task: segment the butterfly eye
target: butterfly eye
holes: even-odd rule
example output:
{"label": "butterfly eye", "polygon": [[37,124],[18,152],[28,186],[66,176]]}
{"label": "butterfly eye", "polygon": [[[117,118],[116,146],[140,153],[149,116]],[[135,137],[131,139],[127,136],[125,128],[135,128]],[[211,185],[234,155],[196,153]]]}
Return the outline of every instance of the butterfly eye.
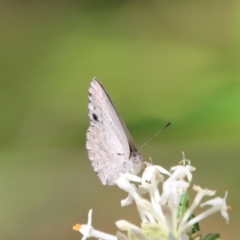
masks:
{"label": "butterfly eye", "polygon": [[133,153],[132,157],[133,155],[133,162],[138,163],[142,162],[142,155],[140,153],[136,152],[134,153]]}

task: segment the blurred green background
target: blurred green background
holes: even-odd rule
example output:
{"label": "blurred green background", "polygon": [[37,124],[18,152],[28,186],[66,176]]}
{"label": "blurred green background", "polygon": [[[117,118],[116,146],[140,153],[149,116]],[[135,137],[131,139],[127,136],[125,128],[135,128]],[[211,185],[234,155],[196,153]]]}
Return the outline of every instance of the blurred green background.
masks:
{"label": "blurred green background", "polygon": [[85,148],[85,136],[89,121],[87,115],[87,99],[89,83],[94,76],[98,77],[109,93],[133,136],[138,147],[171,120],[172,126],[152,141],[142,151],[146,161],[150,156],[155,164],[159,164],[168,169],[182,159],[182,150],[197,169],[194,175],[193,183],[212,189],[216,189],[219,196],[224,196],[226,190],[230,191],[227,201],[233,210],[230,214],[230,224],[226,225],[220,214],[215,214],[201,223],[203,232],[220,232],[223,239],[237,239],[240,233],[239,228],[240,196],[239,192],[240,148],[240,2],[227,0],[199,1],[125,1],[92,1],[57,1],[0,1],[0,179],[0,239],[36,240],[49,239],[80,239],[81,235],[71,229],[76,222],[86,223],[88,210],[93,207],[93,224],[97,229],[112,233],[116,233],[115,220],[126,219],[139,225],[139,219],[135,206],[120,208],[120,200],[127,196],[116,187],[103,187],[93,172]]}

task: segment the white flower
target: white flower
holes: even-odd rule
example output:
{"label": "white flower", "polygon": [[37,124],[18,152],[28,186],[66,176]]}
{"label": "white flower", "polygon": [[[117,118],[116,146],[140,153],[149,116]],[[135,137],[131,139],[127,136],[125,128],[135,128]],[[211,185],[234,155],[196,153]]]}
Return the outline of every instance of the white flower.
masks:
{"label": "white flower", "polygon": [[[214,195],[216,191],[209,190],[207,189],[203,189],[199,186],[195,186],[194,184],[193,189],[198,192],[192,204],[185,213],[179,225],[178,232],[178,234],[180,234],[185,231],[188,227],[192,226],[192,225],[201,220],[203,219],[201,218],[200,220],[199,219],[200,218],[193,218],[196,220],[194,221],[189,221],[188,223],[188,220],[193,212],[200,203],[203,197],[206,196],[212,196]],[[199,221],[196,221],[197,219]]]}
{"label": "white flower", "polygon": [[[226,204],[226,200],[227,196],[228,193],[226,191],[225,196],[226,197],[222,198],[218,197],[214,199],[207,201],[206,202],[201,204],[200,206],[202,207],[208,205],[212,205],[212,209],[215,209],[211,211],[213,212],[211,213],[216,212],[220,210],[220,211],[222,215],[226,220],[227,223],[229,223],[229,219],[228,212],[229,208]],[[209,216],[211,214],[210,212]]]}
{"label": "white flower", "polygon": [[186,176],[188,180],[188,182],[191,182],[192,178],[192,174],[191,172],[195,171],[195,168],[190,165],[177,165],[179,166],[175,166],[171,168],[171,171],[173,171],[173,173],[171,177],[172,179],[176,180],[180,179],[184,179]]}
{"label": "white flower", "polygon": [[83,236],[82,239],[82,240],[86,240],[88,238],[93,237],[101,239],[110,240],[117,240],[116,236],[111,235],[94,229],[92,226],[92,209],[91,209],[88,214],[88,223],[85,225],[75,224],[77,225],[73,226],[73,230],[75,230],[81,232]]}
{"label": "white flower", "polygon": [[[116,182],[119,187],[128,193],[127,198],[121,201],[121,206],[126,206],[134,202],[136,205],[141,221],[141,226],[134,225],[125,220],[120,220],[116,222],[116,226],[122,231],[127,231],[126,235],[118,231],[115,236],[104,233],[96,230],[91,226],[92,222],[92,212],[90,209],[88,216],[88,221],[87,225],[76,225],[73,229],[80,231],[83,235],[83,240],[90,237],[94,237],[109,240],[156,240],[189,240],[196,230],[195,225],[202,220],[215,212],[220,211],[222,215],[228,223],[229,219],[227,211],[228,207],[226,203],[227,192],[224,198],[217,197],[202,203],[202,199],[206,196],[210,197],[214,195],[216,191],[203,189],[199,186],[194,185],[193,188],[197,193],[195,198],[190,206],[188,206],[188,196],[187,192],[192,180],[192,173],[196,169],[190,165],[190,161],[183,159],[183,164],[171,168],[171,173],[159,166],[155,166],[145,162],[146,167],[141,178],[130,174],[123,174]],[[197,207],[203,207],[210,206],[208,209],[196,216],[192,214]],[[144,197],[147,192],[151,200],[146,200]],[[169,178],[164,181],[164,174]]]}
{"label": "white flower", "polygon": [[180,200],[181,194],[186,191],[189,186],[189,183],[182,180],[175,181],[170,178],[164,182],[163,185],[163,191],[161,200],[161,204],[165,204],[169,201],[171,201],[174,205],[178,205]]}
{"label": "white flower", "polygon": [[142,176],[142,185],[144,185],[146,183],[151,181],[153,174],[156,178],[157,183],[158,182],[162,182],[164,179],[163,175],[160,174],[165,174],[170,176],[171,174],[167,170],[162,167],[153,165],[148,164],[150,163],[145,163],[146,168],[145,169]]}
{"label": "white flower", "polygon": [[116,226],[121,230],[124,231],[128,231],[130,229],[135,229],[133,228],[141,230],[140,228],[133,224],[132,224],[125,220],[119,220],[116,222]]}
{"label": "white flower", "polygon": [[134,199],[137,200],[141,198],[137,191],[137,189],[135,185],[131,183],[130,182],[130,181],[141,182],[141,178],[140,178],[136,176],[131,174],[125,173],[118,179],[117,179],[116,183],[118,186],[120,188],[129,193],[129,196]]}

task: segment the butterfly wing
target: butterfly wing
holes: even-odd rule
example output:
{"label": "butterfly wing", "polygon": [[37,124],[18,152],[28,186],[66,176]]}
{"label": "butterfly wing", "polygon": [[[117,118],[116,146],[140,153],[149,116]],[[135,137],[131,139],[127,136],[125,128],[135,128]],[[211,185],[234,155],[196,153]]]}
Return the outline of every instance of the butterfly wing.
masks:
{"label": "butterfly wing", "polygon": [[106,91],[99,81],[95,77],[90,84],[89,93],[89,102],[88,106],[90,122],[90,125],[87,131],[87,141],[86,146],[88,151],[88,155],[95,172],[99,177],[101,181],[104,185],[114,185],[117,178],[122,174],[126,172],[136,174],[134,163],[131,158],[132,154],[136,154],[140,156],[138,153],[131,136],[124,123],[111,100]]}

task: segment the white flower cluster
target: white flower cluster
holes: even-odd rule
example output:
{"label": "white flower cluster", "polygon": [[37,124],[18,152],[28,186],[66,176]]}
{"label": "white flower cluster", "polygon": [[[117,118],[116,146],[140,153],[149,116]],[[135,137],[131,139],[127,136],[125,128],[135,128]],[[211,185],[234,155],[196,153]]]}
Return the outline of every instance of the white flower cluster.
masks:
{"label": "white flower cluster", "polygon": [[[203,189],[199,186],[194,185],[193,188],[197,193],[195,198],[190,206],[184,202],[187,198],[187,189],[189,188],[192,178],[192,172],[196,169],[191,165],[189,160],[182,160],[182,164],[171,168],[170,172],[161,167],[145,163],[145,169],[141,178],[137,176],[129,174],[123,174],[116,182],[117,186],[128,193],[128,197],[120,202],[122,206],[126,206],[134,202],[135,203],[141,219],[141,227],[132,224],[125,220],[120,220],[116,222],[116,226],[121,230],[127,232],[127,236],[121,232],[117,232],[116,236],[104,233],[100,231],[96,230],[92,227],[92,210],[89,211],[88,218],[88,223],[85,225],[75,225],[72,229],[80,231],[83,235],[82,240],[92,237],[107,240],[124,240],[131,239],[148,240],[152,239],[167,240],[183,240],[194,239],[194,226],[203,219],[219,210],[228,223],[228,207],[226,203],[227,192],[224,198],[217,197],[202,203],[201,202],[204,196],[213,196],[215,191]],[[195,217],[192,212],[199,206],[201,207],[209,205],[210,207]],[[146,200],[143,195],[149,192],[150,201]],[[163,186],[161,191],[158,189],[160,184]],[[164,175],[169,176],[164,181]],[[196,231],[195,235],[200,234]]]}

